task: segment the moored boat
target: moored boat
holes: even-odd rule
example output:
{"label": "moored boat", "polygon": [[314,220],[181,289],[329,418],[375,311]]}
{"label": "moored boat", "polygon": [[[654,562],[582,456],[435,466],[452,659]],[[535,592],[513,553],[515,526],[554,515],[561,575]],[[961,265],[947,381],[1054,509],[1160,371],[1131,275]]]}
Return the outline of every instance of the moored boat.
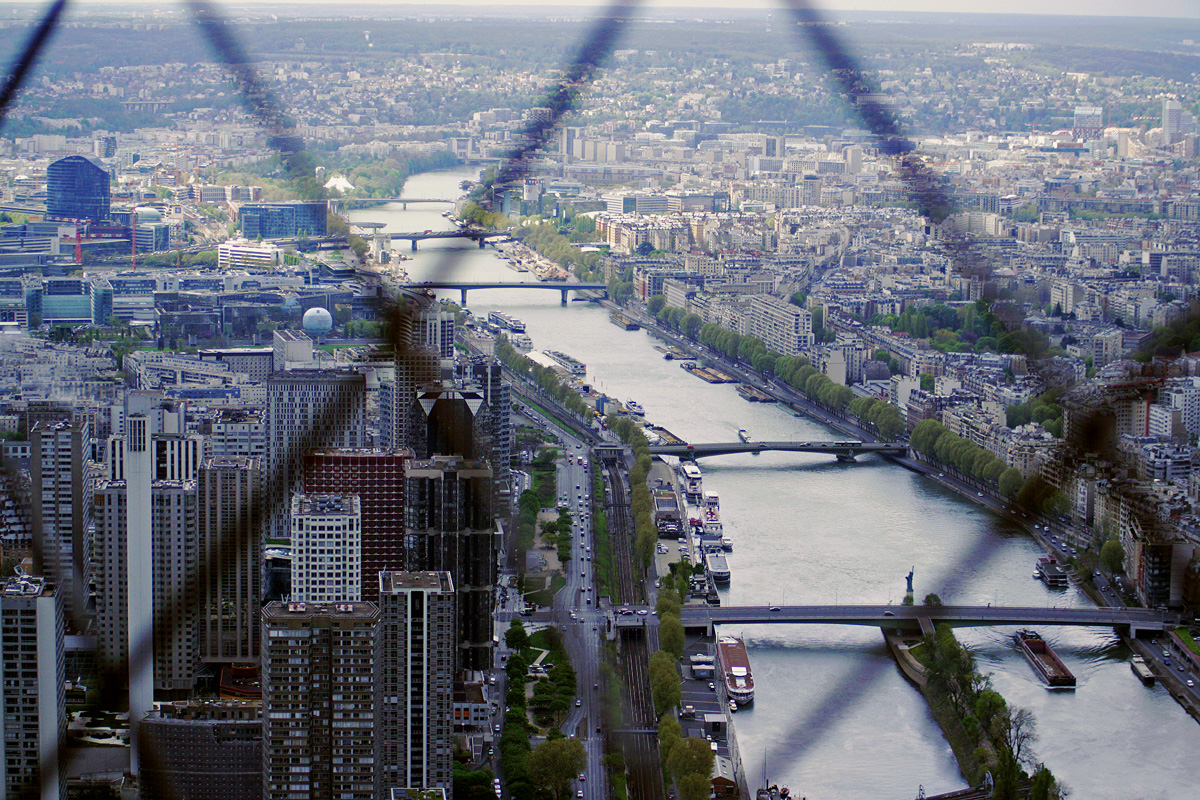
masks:
{"label": "moored boat", "polygon": [[722,637],[717,643],[717,654],[726,693],[729,698],[740,706],[754,702],[754,683],[746,648],[742,639],[735,637]]}

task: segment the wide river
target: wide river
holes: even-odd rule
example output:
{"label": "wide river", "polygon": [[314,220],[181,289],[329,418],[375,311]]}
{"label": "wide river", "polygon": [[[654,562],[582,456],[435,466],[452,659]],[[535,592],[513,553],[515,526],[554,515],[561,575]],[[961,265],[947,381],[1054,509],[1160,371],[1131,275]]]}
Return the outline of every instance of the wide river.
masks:
{"label": "wide river", "polygon": [[[1032,539],[1006,522],[928,480],[872,455],[846,466],[819,454],[774,454],[716,457],[701,462],[705,489],[719,492],[725,528],[735,545],[729,559],[733,580],[722,601],[734,604],[901,603],[911,568],[918,601],[932,591],[948,602],[1027,606],[1084,606],[1089,602],[1074,589],[1050,590],[1031,577],[1040,549]],[[755,704],[733,718],[750,788],[761,785],[763,774],[810,800],[903,800],[963,788],[965,781],[921,694],[900,675],[878,630],[845,626],[747,626],[730,631],[746,638],[756,684]],[[1080,800],[1177,800],[1196,796],[1200,730],[1162,688],[1141,685],[1128,667],[1129,652],[1109,629],[1040,628],[1080,681],[1074,693],[1047,692],[1012,643],[1013,628],[958,629],[959,639],[975,651],[978,664],[1009,703],[1032,710],[1037,722],[1036,754]],[[708,385],[660,356],[646,332],[624,332],[609,322],[607,310],[583,302],[561,307],[558,293],[533,290],[471,291],[467,303],[475,314],[501,309],[523,320],[537,348],[559,349],[586,363],[589,380],[614,398],[639,400],[650,420],[692,441],[734,441],[739,428],[762,440],[827,440],[839,437],[829,429],[776,407],[745,402],[731,385]],[[533,277],[513,271],[489,249],[451,240],[423,244],[407,267],[413,280],[520,281]],[[450,228],[439,207],[389,205],[353,212],[350,219],[383,222],[394,232]],[[405,186],[406,197],[454,198],[472,169],[414,175]]]}

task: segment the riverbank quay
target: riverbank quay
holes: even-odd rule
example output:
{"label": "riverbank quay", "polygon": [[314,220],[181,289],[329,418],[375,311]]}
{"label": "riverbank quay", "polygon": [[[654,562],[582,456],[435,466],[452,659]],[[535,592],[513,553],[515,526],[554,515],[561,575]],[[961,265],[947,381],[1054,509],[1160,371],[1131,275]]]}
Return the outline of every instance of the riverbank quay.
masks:
{"label": "riverbank quay", "polygon": [[990,777],[996,785],[996,797],[1028,797],[1036,790],[1041,797],[1060,798],[1057,783],[1048,769],[1040,765],[1030,777],[1022,766],[1035,763],[1031,751],[1034,722],[1027,710],[1010,707],[1001,695],[992,689],[989,678],[976,671],[972,653],[958,643],[950,626],[939,624],[933,633],[920,636],[915,632],[884,632],[885,640],[903,674],[920,690],[954,753],[963,776],[972,786],[982,786]]}

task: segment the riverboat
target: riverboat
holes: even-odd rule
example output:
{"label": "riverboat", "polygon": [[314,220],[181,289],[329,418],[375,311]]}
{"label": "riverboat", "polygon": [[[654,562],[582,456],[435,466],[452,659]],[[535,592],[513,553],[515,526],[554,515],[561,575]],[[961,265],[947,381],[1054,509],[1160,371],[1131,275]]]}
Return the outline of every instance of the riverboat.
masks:
{"label": "riverboat", "polygon": [[719,586],[728,586],[732,577],[726,560],[724,556],[718,553],[710,553],[705,556],[704,561],[707,573],[712,579],[713,583]]}
{"label": "riverboat", "polygon": [[628,400],[625,405],[626,409],[631,417],[635,419],[643,419],[645,416],[645,412],[642,406],[634,400]]}
{"label": "riverboat", "polygon": [[586,374],[586,365],[570,356],[558,351],[546,350],[545,355],[560,365],[570,374],[577,377],[584,377]]}
{"label": "riverboat", "polygon": [[719,508],[720,503],[719,500],[719,494],[714,491],[705,491],[703,495],[703,502],[705,507],[715,508]]}
{"label": "riverboat", "polygon": [[727,537],[722,537],[721,542],[722,549],[727,552],[732,552],[733,548],[733,542],[731,538]]}
{"label": "riverboat", "polygon": [[748,443],[750,441],[750,437],[745,429],[739,429],[737,434],[739,439],[744,443]]}
{"label": "riverboat", "polygon": [[723,525],[721,521],[719,508],[715,507],[706,506],[702,509],[703,531],[703,535],[720,539],[723,535]]}
{"label": "riverboat", "polygon": [[1014,638],[1022,652],[1050,690],[1073,690],[1076,686],[1076,678],[1040,635],[1030,630],[1020,630],[1015,633]]}
{"label": "riverboat", "polygon": [[1068,577],[1062,568],[1053,557],[1043,557],[1038,560],[1035,577],[1043,581],[1047,587],[1056,588],[1066,588],[1068,584]]}
{"label": "riverboat", "polygon": [[754,683],[747,651],[743,639],[735,637],[722,637],[717,643],[717,654],[726,693],[729,699],[741,706],[749,704],[754,700]]}
{"label": "riverboat", "polygon": [[698,466],[693,462],[686,462],[681,465],[680,471],[684,479],[684,488],[686,499],[690,502],[699,502],[703,491],[702,484],[702,474]]}
{"label": "riverboat", "polygon": [[1131,658],[1131,669],[1144,685],[1150,686],[1154,684],[1155,680],[1155,676],[1148,666],[1145,660],[1142,656],[1136,655]]}
{"label": "riverboat", "polygon": [[523,333],[527,330],[525,324],[520,320],[503,312],[497,311],[493,311],[489,313],[488,322],[499,328],[511,331],[515,333]]}

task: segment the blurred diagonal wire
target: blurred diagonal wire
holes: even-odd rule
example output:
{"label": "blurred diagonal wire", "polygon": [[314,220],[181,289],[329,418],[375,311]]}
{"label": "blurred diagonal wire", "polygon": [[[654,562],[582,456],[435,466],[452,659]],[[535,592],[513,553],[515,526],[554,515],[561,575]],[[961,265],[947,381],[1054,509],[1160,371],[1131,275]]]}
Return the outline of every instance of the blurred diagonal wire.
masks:
{"label": "blurred diagonal wire", "polygon": [[25,45],[17,59],[10,68],[0,92],[0,127],[3,126],[10,105],[24,83],[30,69],[34,66],[43,48],[56,28],[62,12],[66,5],[66,0],[55,0]]}
{"label": "blurred diagonal wire", "polygon": [[[921,213],[938,222],[954,208],[937,175],[916,154],[890,109],[878,100],[874,83],[811,2],[783,0],[801,31],[819,53],[839,89],[877,141],[880,152],[897,158],[896,169]],[[567,114],[577,109],[580,99],[611,56],[626,26],[640,6],[639,0],[616,0],[594,21],[575,56],[543,103],[548,112],[531,116],[516,145],[497,171],[482,182],[481,203],[494,212],[497,202],[529,175],[536,157]],[[278,153],[291,183],[302,197],[319,197],[323,192],[313,180],[312,165],[284,107],[261,77],[231,26],[208,0],[185,0],[195,22],[220,61],[231,71],[244,105],[268,135],[268,145]],[[797,749],[789,736],[780,737],[778,747],[789,741],[790,757],[802,756],[821,730],[826,730],[857,699],[869,692],[882,671],[881,663],[872,661],[853,671],[848,686],[822,700],[796,724],[806,735]],[[0,125],[58,22],[67,0],[54,0],[11,68],[0,93]],[[389,301],[384,314],[391,323],[388,336],[399,358],[411,347],[409,324],[414,310],[431,301],[428,294],[415,294],[405,302]],[[947,565],[947,575],[939,584],[948,595],[957,588],[969,565],[977,567],[988,562],[997,551],[999,539],[993,535],[979,540],[958,565]],[[986,277],[989,265],[963,236],[945,241],[959,274]],[[463,251],[451,247],[442,252],[431,273],[435,280],[446,280]],[[137,663],[153,657],[153,640],[134,642],[129,656]],[[102,682],[111,687],[118,685],[127,665],[113,666]],[[102,692],[101,703],[113,700],[112,692]],[[178,587],[181,598],[196,587]],[[237,531],[223,531],[223,539],[235,535]],[[156,619],[168,628],[173,623]],[[45,545],[35,540],[35,549]]]}

